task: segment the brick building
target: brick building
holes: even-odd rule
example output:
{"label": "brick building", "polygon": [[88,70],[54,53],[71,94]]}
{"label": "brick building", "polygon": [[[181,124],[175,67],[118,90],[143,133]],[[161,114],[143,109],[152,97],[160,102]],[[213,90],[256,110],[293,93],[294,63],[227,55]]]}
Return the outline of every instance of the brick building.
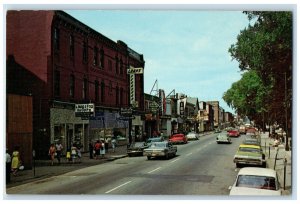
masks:
{"label": "brick building", "polygon": [[[129,90],[129,76],[126,71],[130,67],[144,67],[143,55],[136,52],[130,48],[122,41],[113,41],[62,11],[8,11],[6,16],[7,24],[6,31],[7,93],[26,95],[32,96],[33,102],[33,147],[36,151],[37,157],[46,158],[49,144],[61,140],[66,150],[71,147],[72,143],[79,143],[83,145],[83,151],[87,151],[89,142],[106,136],[110,137],[115,131],[128,137],[128,121],[118,120],[120,107],[130,107]],[[144,74],[135,75],[135,99],[137,103],[135,124],[140,125],[144,108]],[[75,117],[75,104],[88,104],[93,103],[95,108],[93,117],[89,118]]]}

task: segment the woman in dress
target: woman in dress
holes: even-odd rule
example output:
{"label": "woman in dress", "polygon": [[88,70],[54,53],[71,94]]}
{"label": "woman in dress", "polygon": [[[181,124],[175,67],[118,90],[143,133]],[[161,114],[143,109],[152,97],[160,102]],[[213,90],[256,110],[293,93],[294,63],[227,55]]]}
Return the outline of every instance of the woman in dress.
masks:
{"label": "woman in dress", "polygon": [[11,168],[12,170],[13,175],[16,176],[17,174],[18,169],[20,165],[20,159],[19,146],[16,146],[12,154]]}
{"label": "woman in dress", "polygon": [[55,157],[55,154],[56,150],[54,144],[51,144],[49,150],[48,155],[50,156],[51,164],[52,165],[53,165]]}

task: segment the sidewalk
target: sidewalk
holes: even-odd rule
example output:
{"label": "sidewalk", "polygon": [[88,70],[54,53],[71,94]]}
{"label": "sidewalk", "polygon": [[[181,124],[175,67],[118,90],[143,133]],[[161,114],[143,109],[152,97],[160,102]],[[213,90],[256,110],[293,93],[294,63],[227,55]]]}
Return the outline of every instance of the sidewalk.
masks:
{"label": "sidewalk", "polygon": [[[274,141],[274,139],[269,138],[268,134],[261,134],[261,145],[264,152],[265,152],[267,164],[267,168],[275,169],[277,172],[280,185],[283,191],[283,195],[292,195],[292,155],[291,151],[286,151],[285,148],[285,143],[281,144],[277,147],[273,147],[272,145]],[[285,175],[284,174],[284,161],[286,158],[286,171]],[[277,159],[275,162],[276,155],[277,153]],[[284,180],[284,176],[285,176],[285,181]]]}
{"label": "sidewalk", "polygon": [[5,186],[8,188],[19,185],[49,177],[60,175],[72,171],[87,167],[100,164],[120,158],[127,157],[127,145],[123,145],[121,146],[117,146],[115,152],[112,152],[112,149],[109,149],[104,158],[98,159],[99,160],[89,158],[89,153],[82,153],[81,161],[77,160],[76,159],[75,163],[69,162],[64,158],[61,159],[61,164],[59,165],[56,159],[53,166],[50,165],[50,160],[35,160],[35,168],[28,170],[19,171],[17,176],[11,175],[11,182]]}

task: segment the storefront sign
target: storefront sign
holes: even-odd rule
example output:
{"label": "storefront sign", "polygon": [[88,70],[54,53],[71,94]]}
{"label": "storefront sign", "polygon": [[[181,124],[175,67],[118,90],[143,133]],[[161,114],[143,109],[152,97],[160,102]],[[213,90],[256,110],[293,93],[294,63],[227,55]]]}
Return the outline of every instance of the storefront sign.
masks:
{"label": "storefront sign", "polygon": [[131,68],[127,69],[127,74],[143,74],[143,68],[137,68],[129,67]]}
{"label": "storefront sign", "polygon": [[89,113],[94,112],[94,104],[90,103],[91,104],[75,104],[75,113]]}

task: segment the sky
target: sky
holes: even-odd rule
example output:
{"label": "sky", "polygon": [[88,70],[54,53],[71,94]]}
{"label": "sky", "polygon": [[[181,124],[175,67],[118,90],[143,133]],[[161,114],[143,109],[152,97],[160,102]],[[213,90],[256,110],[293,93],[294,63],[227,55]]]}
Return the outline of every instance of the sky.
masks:
{"label": "sky", "polygon": [[157,80],[157,87],[164,90],[167,96],[173,89],[177,93],[183,93],[190,97],[198,97],[199,101],[219,101],[221,106],[227,111],[235,113],[222,99],[223,94],[230,88],[232,83],[238,81],[241,77],[241,73],[238,67],[237,61],[233,60],[228,51],[229,47],[237,41],[236,39],[241,30],[247,27],[249,23],[247,16],[240,11],[196,11],[144,10],[66,10],[64,11],[80,21],[114,41],[120,40],[126,43],[130,48],[143,55],[145,60],[144,79],[144,92],[150,94],[155,81]]}

